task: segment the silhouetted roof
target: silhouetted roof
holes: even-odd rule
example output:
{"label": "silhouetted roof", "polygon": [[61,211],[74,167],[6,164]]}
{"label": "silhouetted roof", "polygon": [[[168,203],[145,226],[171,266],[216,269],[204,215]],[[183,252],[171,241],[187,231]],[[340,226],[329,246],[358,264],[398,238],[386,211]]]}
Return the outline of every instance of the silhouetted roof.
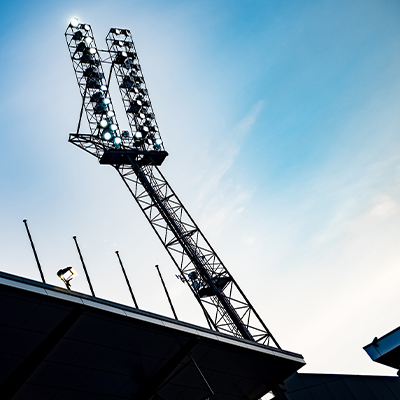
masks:
{"label": "silhouetted roof", "polygon": [[157,393],[165,400],[200,400],[210,393],[202,374],[215,393],[214,400],[258,399],[269,390],[272,382],[283,381],[305,364],[301,355],[225,335],[200,327],[119,304],[0,272],[0,392],[3,399],[86,399],[149,399],[158,387]]}
{"label": "silhouetted roof", "polygon": [[372,343],[364,347],[364,349],[368,354],[373,361],[380,363],[384,365],[389,366],[398,370],[400,369],[400,327],[388,333],[380,338],[375,338]]}

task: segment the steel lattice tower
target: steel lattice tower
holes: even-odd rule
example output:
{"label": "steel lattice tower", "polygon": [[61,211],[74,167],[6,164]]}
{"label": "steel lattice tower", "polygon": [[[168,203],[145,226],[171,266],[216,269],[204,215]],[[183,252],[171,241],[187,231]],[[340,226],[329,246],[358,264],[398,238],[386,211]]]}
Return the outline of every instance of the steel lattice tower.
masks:
{"label": "steel lattice tower", "polygon": [[[203,310],[210,328],[258,343],[280,347],[241,289],[164,177],[159,167],[167,155],[159,131],[134,44],[129,30],[112,28],[106,37],[107,49],[107,57],[102,61],[97,48],[90,25],[73,21],[68,27],[65,34],[82,99],[81,117],[84,108],[88,119],[90,130],[90,134],[79,134],[79,125],[76,133],[70,134],[69,141],[98,158],[101,164],[109,164],[115,168],[177,267],[182,278],[187,284]],[[121,131],[118,125],[108,91],[108,85],[113,71],[115,75],[129,122],[129,131]],[[110,78],[106,81],[101,61],[110,63]]]}

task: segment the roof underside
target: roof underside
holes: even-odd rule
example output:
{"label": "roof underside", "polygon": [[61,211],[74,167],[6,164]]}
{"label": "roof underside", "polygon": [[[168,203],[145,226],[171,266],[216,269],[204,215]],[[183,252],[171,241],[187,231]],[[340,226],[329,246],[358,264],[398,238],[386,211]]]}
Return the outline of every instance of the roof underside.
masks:
{"label": "roof underside", "polygon": [[393,368],[400,369],[400,327],[399,327],[380,338],[375,338],[372,343],[371,343],[363,348],[368,354],[373,361],[374,361]]}
{"label": "roof underside", "polygon": [[305,364],[301,355],[220,334],[206,329],[89,296],[7,274],[0,273],[0,390],[4,399],[93,399],[151,399],[156,394],[163,400],[200,400],[210,395],[210,387],[215,393],[212,400],[258,399],[270,390],[273,383],[281,382]]}
{"label": "roof underside", "polygon": [[353,375],[297,373],[291,376],[285,383],[287,391],[286,395],[289,400],[367,400],[400,400],[400,381],[399,377],[383,376]]}

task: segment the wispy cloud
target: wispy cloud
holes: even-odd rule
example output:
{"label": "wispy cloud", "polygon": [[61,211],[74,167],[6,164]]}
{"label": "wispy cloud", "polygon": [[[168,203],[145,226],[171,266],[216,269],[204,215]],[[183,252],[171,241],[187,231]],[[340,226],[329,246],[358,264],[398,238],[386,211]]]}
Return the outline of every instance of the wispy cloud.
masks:
{"label": "wispy cloud", "polygon": [[201,222],[203,227],[208,230],[218,234],[221,226],[232,216],[243,211],[245,205],[250,199],[253,191],[247,187],[243,187],[233,180],[225,179],[227,174],[240,151],[243,142],[251,135],[253,127],[264,106],[264,101],[261,100],[255,104],[243,118],[227,133],[223,135],[229,139],[219,146],[213,154],[209,154],[207,164],[207,178],[199,189],[197,200],[195,207],[201,210]]}

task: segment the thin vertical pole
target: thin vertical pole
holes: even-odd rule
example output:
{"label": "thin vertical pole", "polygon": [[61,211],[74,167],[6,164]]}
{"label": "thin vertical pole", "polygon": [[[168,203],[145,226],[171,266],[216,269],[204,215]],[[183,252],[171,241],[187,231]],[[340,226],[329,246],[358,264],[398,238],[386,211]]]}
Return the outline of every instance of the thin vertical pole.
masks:
{"label": "thin vertical pole", "polygon": [[43,283],[46,283],[45,280],[44,276],[35,248],[30,232],[27,224],[27,220],[25,218],[23,221],[25,225],[29,239],[30,239],[31,246],[36,260],[37,264]]}
{"label": "thin vertical pole", "polygon": [[126,273],[122,263],[122,261],[119,255],[119,251],[114,252],[116,253],[120,264],[125,278],[127,284],[132,297],[134,303],[136,308],[138,309],[138,305],[137,303],[134,295],[130,284]]}
{"label": "thin vertical pole", "polygon": [[160,271],[158,265],[154,266],[156,267],[161,280],[163,286],[167,297],[172,310],[174,316],[177,321],[178,319],[178,317],[177,316],[171,300],[165,284]]}
{"label": "thin vertical pole", "polygon": [[85,264],[83,258],[77,241],[76,236],[73,236],[73,238],[75,242],[80,258],[84,271],[86,275],[87,279],[91,292],[94,298],[95,297],[96,297],[90,280]]}
{"label": "thin vertical pole", "polygon": [[86,94],[87,90],[87,86],[86,84],[83,97],[82,101],[82,105],[81,107],[79,121],[78,120],[77,134],[79,134],[80,127],[83,113],[85,102]]}
{"label": "thin vertical pole", "polygon": [[107,92],[109,96],[109,87],[111,79],[112,72],[114,65],[114,61],[112,61],[109,74],[108,81],[106,82],[107,84]]}

